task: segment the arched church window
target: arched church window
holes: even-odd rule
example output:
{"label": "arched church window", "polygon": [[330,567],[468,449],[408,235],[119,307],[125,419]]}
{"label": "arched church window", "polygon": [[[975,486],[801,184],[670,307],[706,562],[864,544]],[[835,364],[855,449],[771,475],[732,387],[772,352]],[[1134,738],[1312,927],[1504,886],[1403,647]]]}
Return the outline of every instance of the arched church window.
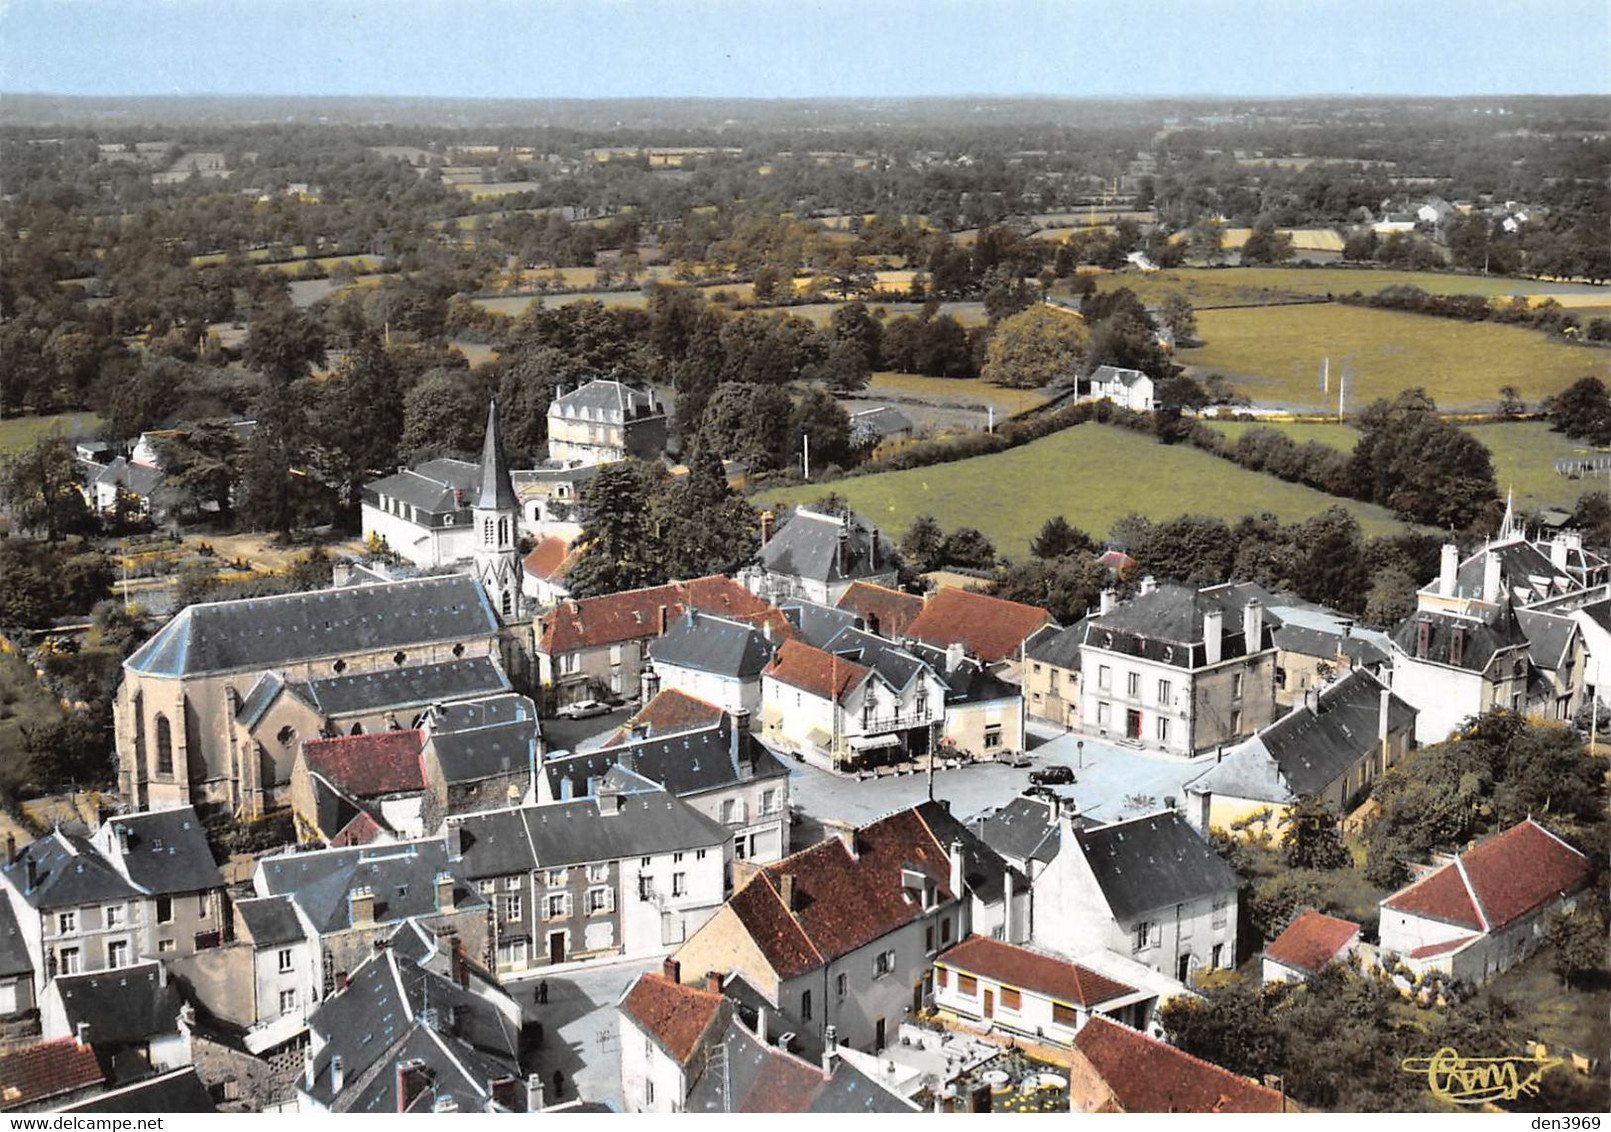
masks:
{"label": "arched church window", "polygon": [[170,775],[174,772],[173,748],[170,722],[165,715],[159,713],[155,718],[155,727],[157,758],[157,774]]}
{"label": "arched church window", "polygon": [[513,598],[510,591],[504,590],[502,593],[502,614],[506,616],[513,614]]}
{"label": "arched church window", "polygon": [[483,524],[483,535],[484,543],[489,546],[494,545],[495,531],[496,529],[494,520],[488,517]]}

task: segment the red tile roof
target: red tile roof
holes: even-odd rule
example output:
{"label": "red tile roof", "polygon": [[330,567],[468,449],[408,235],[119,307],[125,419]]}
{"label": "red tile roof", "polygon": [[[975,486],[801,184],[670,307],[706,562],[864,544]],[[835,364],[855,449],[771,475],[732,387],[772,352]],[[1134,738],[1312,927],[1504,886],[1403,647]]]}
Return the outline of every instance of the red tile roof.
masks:
{"label": "red tile roof", "polygon": [[657,637],[660,632],[660,610],[665,609],[668,623],[680,616],[687,605],[704,612],[741,617],[763,613],[769,605],[730,578],[718,574],[688,581],[565,602],[543,617],[538,635],[538,651],[550,655]]}
{"label": "red tile roof", "polygon": [[1326,915],[1312,909],[1304,912],[1290,923],[1265,949],[1266,958],[1300,971],[1317,972],[1335,957],[1360,932],[1360,925],[1351,921]]}
{"label": "red tile roof", "polygon": [[[935,883],[941,902],[955,898],[949,887],[950,856],[915,809],[904,810],[855,831],[855,857],[838,836],[768,866],[729,904],[776,971],[786,977],[803,973],[854,950],[923,915],[921,904],[908,899],[903,884],[903,869],[917,869]],[[781,899],[785,876],[793,876],[795,908],[791,914]]]}
{"label": "red tile roof", "polygon": [[986,937],[970,936],[938,957],[936,963],[1023,990],[1041,993],[1065,1002],[1089,1007],[1137,992],[1134,988],[1077,964]]}
{"label": "red tile roof", "polygon": [[370,844],[385,832],[370,814],[360,811],[336,834],[329,840],[330,848],[342,848]]}
{"label": "red tile roof", "polygon": [[1477,937],[1473,935],[1462,935],[1449,940],[1412,949],[1409,953],[1409,959],[1423,959],[1453,951]]}
{"label": "red tile roof", "polygon": [[1041,608],[961,589],[942,588],[930,596],[920,614],[908,625],[907,634],[939,648],[960,642],[970,654],[987,663],[991,663],[1016,656],[1026,638],[1036,629],[1053,619]]}
{"label": "red tile roof", "polygon": [[1563,842],[1530,818],[1481,842],[1442,867],[1383,901],[1386,907],[1482,931],[1498,931],[1564,894],[1579,888],[1593,874],[1593,864],[1585,855]]}
{"label": "red tile roof", "polygon": [[656,972],[649,972],[639,978],[622,1001],[621,1010],[649,1035],[679,1064],[686,1066],[704,1038],[719,1026],[724,1026],[723,1015],[724,995],[701,987],[673,982]]}
{"label": "red tile roof", "polygon": [[812,1101],[825,1082],[821,1071],[781,1051],[768,1050],[768,1055],[758,1071],[743,1099],[739,1111],[769,1113],[803,1113],[809,1111]]}
{"label": "red tile roof", "polygon": [[553,580],[562,576],[574,564],[575,556],[571,554],[571,544],[557,536],[549,535],[541,538],[523,561],[524,570],[528,574],[544,580]]}
{"label": "red tile roof", "polygon": [[425,790],[425,773],[422,755],[424,736],[420,730],[399,730],[305,741],[302,747],[303,757],[309,770],[320,775],[343,792],[361,798]]}
{"label": "red tile roof", "polygon": [[788,640],[780,646],[763,674],[819,697],[837,701],[866,678],[871,669],[797,640]]}
{"label": "red tile roof", "polygon": [[667,689],[661,691],[620,727],[604,746],[613,747],[632,741],[634,727],[647,727],[647,737],[654,738],[711,727],[721,721],[725,711],[719,706],[676,689]]}
{"label": "red tile roof", "polygon": [[924,610],[923,598],[863,581],[855,581],[839,600],[837,607],[854,613],[861,617],[869,630],[884,636],[893,638],[906,635],[909,625]]}
{"label": "red tile roof", "polygon": [[80,1044],[72,1037],[22,1047],[0,1055],[0,1111],[39,1102],[100,1084],[105,1078],[92,1047]]}
{"label": "red tile roof", "polygon": [[1075,1046],[1104,1081],[1117,1103],[1127,1112],[1270,1113],[1283,1111],[1282,1094],[1098,1015],[1093,1015],[1075,1038]]}

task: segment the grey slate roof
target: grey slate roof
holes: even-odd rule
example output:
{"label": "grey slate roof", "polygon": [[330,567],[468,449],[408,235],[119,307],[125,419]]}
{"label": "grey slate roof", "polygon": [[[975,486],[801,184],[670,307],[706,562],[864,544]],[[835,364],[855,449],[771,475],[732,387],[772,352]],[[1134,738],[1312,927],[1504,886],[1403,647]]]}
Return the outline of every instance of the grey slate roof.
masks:
{"label": "grey slate roof", "polygon": [[879,406],[850,414],[851,437],[885,437],[904,432],[912,432],[915,426],[910,417],[892,406]]}
{"label": "grey slate roof", "polygon": [[[1302,704],[1226,754],[1224,759],[1188,785],[1190,790],[1274,802],[1289,802],[1317,794],[1376,750],[1379,742],[1380,699],[1386,686],[1363,669],[1352,669],[1344,678],[1320,690],[1318,706]],[[1397,696],[1390,697],[1388,720],[1390,733],[1412,729],[1417,710]]]}
{"label": "grey slate roof", "polygon": [[481,478],[480,465],[462,460],[443,458],[426,462],[414,468],[401,471],[365,485],[365,492],[394,499],[432,515],[453,514],[468,510]]}
{"label": "grey slate roof", "polygon": [[509,693],[480,700],[463,701],[445,706],[428,727],[427,752],[433,752],[449,783],[465,783],[530,771],[538,759],[539,727],[535,705],[525,696]]}
{"label": "grey slate roof", "polygon": [[[1405,619],[1394,632],[1392,638],[1395,647],[1408,657],[1476,672],[1484,672],[1498,651],[1527,645],[1527,638],[1514,607],[1508,601],[1481,619],[1441,613],[1418,612]],[[1429,625],[1428,645],[1425,657],[1417,658],[1421,623]],[[1457,629],[1463,632],[1464,638],[1458,665],[1453,663],[1453,646]]]}
{"label": "grey slate roof", "polygon": [[945,688],[945,700],[947,704],[978,703],[1022,697],[1022,688],[1001,679],[985,665],[970,657],[963,657],[954,669],[947,670],[947,651],[936,646],[913,642],[909,647],[910,652],[929,666]]}
{"label": "grey slate roof", "polygon": [[[200,820],[190,806],[179,809],[129,814],[110,819],[112,852],[121,858],[123,869],[132,881],[153,894],[188,893],[224,887],[224,881],[211,852]],[[127,833],[127,853],[121,852],[116,839],[123,830]]]}
{"label": "grey slate roof", "polygon": [[[792,516],[760,550],[759,562],[767,570],[777,574],[824,582],[847,581],[891,572],[896,568],[897,556],[894,546],[876,528],[854,515],[844,519],[798,508]],[[845,532],[848,544],[847,563],[840,562],[840,532]]]}
{"label": "grey slate roof", "polygon": [[455,876],[454,903],[459,910],[486,905],[479,893],[465,883],[457,863],[449,860],[444,841],[438,838],[393,845],[290,853],[262,858],[258,861],[259,889],[265,895],[286,895],[295,901],[320,934],[351,927],[349,893],[357,887],[369,887],[375,894],[375,920],[381,923],[394,922],[410,917],[436,914],[435,877],[444,871]]}
{"label": "grey slate roof", "polygon": [[421,644],[492,637],[498,630],[498,621],[479,582],[469,575],[457,574],[386,583],[225,602],[194,604],[183,610],[124,663],[130,671],[176,676],[261,668],[337,655],[397,648],[400,652]]}
{"label": "grey slate roof", "polygon": [[121,1114],[136,1113],[215,1113],[219,1111],[207,1088],[201,1081],[194,1067],[187,1066],[62,1108],[60,1112]]}
{"label": "grey slate roof", "polygon": [[977,836],[1003,857],[1023,861],[1033,860],[1048,864],[1056,855],[1060,845],[1060,831],[1055,814],[1055,804],[1040,797],[1020,795],[984,819],[974,822],[970,827]]}
{"label": "grey slate roof", "polygon": [[154,1036],[176,1033],[182,1000],[175,987],[162,977],[160,963],[152,961],[125,968],[83,975],[57,976],[53,984],[60,995],[69,1031],[75,1031],[80,1023],[88,1023],[86,1039],[91,1045],[116,1044],[141,1044]]}
{"label": "grey slate roof", "polygon": [[664,790],[466,815],[459,824],[465,873],[473,879],[518,874],[537,868],[563,867],[722,846],[729,836],[725,829]]}
{"label": "grey slate roof", "polygon": [[[1482,598],[1487,554],[1491,553],[1498,557],[1502,596],[1508,595],[1517,602],[1527,604],[1579,588],[1581,583],[1568,572],[1555,567],[1548,555],[1527,541],[1518,539],[1496,546],[1485,547],[1462,561],[1456,570],[1455,595],[1478,599]],[[1435,578],[1422,592],[1436,592],[1439,583]]]}
{"label": "grey slate roof", "polygon": [[1520,627],[1528,639],[1530,654],[1534,662],[1542,668],[1558,669],[1567,658],[1567,653],[1577,629],[1576,623],[1571,618],[1531,610],[1519,609],[1516,614]]}
{"label": "grey slate roof", "polygon": [[283,678],[277,673],[270,671],[262,674],[249,690],[238,711],[237,716],[248,729],[254,728],[287,685]]}
{"label": "grey slate roof", "polygon": [[1037,661],[1067,670],[1079,671],[1081,660],[1081,644],[1084,638],[1086,621],[1082,620],[1067,629],[1053,625],[1047,625],[1038,629],[1025,640],[1025,656],[1032,661]]}
{"label": "grey slate roof", "polygon": [[1391,658],[1374,643],[1361,637],[1347,636],[1310,627],[1286,623],[1273,633],[1274,646],[1284,651],[1325,660],[1334,660],[1340,653],[1349,658],[1351,664],[1373,666],[1384,664]]}
{"label": "grey slate roof", "polygon": [[[71,908],[91,903],[121,901],[141,895],[141,889],[124,878],[86,838],[65,833],[59,829],[21,848],[16,860],[0,869],[29,905],[37,909]],[[28,863],[34,864],[36,883],[30,888],[28,884]]]}
{"label": "grey slate roof", "polygon": [[846,627],[862,628],[862,618],[851,611],[801,600],[794,600],[782,604],[780,608],[786,619],[798,630],[801,637],[807,643],[819,649],[826,648],[829,641]]}
{"label": "grey slate roof", "polygon": [[300,941],[307,937],[290,897],[282,896],[241,899],[233,904],[255,946],[261,948],[277,946]]}
{"label": "grey slate roof", "polygon": [[1094,383],[1110,384],[1116,381],[1126,386],[1131,386],[1147,376],[1143,371],[1127,368],[1116,367],[1109,364],[1103,364],[1098,366],[1091,374],[1089,380]]}
{"label": "grey slate roof", "polygon": [[1236,873],[1188,823],[1179,812],[1167,811],[1117,823],[1075,831],[1076,846],[1091,869],[1115,918],[1124,923],[1152,910],[1220,894],[1234,894],[1240,885]]}
{"label": "grey slate roof", "polygon": [[690,607],[669,626],[666,634],[652,641],[649,647],[651,659],[656,662],[737,679],[758,679],[761,671],[771,660],[775,647],[760,630],[748,624],[713,615],[701,613]]}
{"label": "grey slate roof", "polygon": [[490,401],[480,467],[479,490],[476,499],[476,507],[481,510],[518,511],[519,503],[510,476],[509,467],[503,446],[496,397]]}
{"label": "grey slate roof", "polygon": [[[1222,660],[1227,660],[1271,647],[1273,632],[1283,624],[1270,610],[1271,596],[1255,583],[1228,583],[1199,589],[1167,583],[1116,606],[1107,614],[1088,618],[1083,644],[1139,656],[1184,668],[1198,668],[1207,663],[1204,647],[1205,614],[1217,610],[1223,615]],[[1263,639],[1250,650],[1244,640],[1243,609],[1256,599],[1263,607]]]}
{"label": "grey slate roof", "polygon": [[884,638],[858,629],[846,628],[835,636],[824,650],[870,668],[897,690],[907,688],[914,679],[919,677],[925,664],[915,651]]}
{"label": "grey slate roof", "polygon": [[[730,722],[726,716],[714,726],[699,731],[685,732],[547,760],[542,767],[554,798],[562,800],[587,796],[590,780],[602,779],[613,766],[622,765],[681,797],[729,786],[741,781]],[[786,778],[790,771],[765,745],[741,730],[737,740],[754,767],[754,779]]]}
{"label": "grey slate roof", "polygon": [[595,379],[562,396],[554,399],[549,410],[550,415],[595,419],[616,423],[659,415],[662,411],[651,393],[616,380]]}
{"label": "grey slate roof", "polygon": [[915,1107],[880,1086],[841,1058],[835,1060],[830,1077],[824,1077],[820,1068],[770,1045],[762,1044],[744,1025],[732,1020],[722,1038],[726,1073],[707,1067],[692,1088],[684,1110],[688,1112],[775,1112],[839,1114],[911,1113]]}
{"label": "grey slate roof", "polygon": [[296,691],[319,713],[328,716],[368,713],[492,694],[510,689],[507,677],[492,656],[484,656],[433,664],[411,665],[324,678],[295,685]]}
{"label": "grey slate roof", "polygon": [[1005,895],[1005,878],[1010,871],[1014,876],[1016,892],[1021,893],[1027,891],[1028,879],[971,830],[951,815],[949,808],[937,801],[926,801],[914,808],[941,846],[949,848],[953,843],[960,843],[963,857],[963,878],[966,885],[974,894],[987,903],[998,903]]}
{"label": "grey slate roof", "polygon": [[9,900],[0,897],[0,979],[32,973],[32,962]]}
{"label": "grey slate roof", "polygon": [[144,499],[149,499],[162,484],[166,474],[161,469],[148,465],[132,463],[119,455],[95,473],[94,482],[98,484],[108,484],[121,487]]}

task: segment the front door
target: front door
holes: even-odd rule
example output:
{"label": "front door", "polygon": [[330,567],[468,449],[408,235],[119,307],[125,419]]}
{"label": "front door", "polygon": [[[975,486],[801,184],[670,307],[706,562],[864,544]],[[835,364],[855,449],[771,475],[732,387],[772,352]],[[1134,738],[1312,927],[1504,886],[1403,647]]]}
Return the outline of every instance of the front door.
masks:
{"label": "front door", "polygon": [[1140,739],[1142,730],[1142,717],[1140,712],[1136,710],[1128,710],[1126,721],[1126,736],[1131,739]]}
{"label": "front door", "polygon": [[884,1017],[880,1017],[875,1020],[875,1052],[881,1052],[886,1046],[886,1021]]}
{"label": "front door", "polygon": [[566,954],[565,947],[565,934],[562,930],[549,933],[548,942],[549,964],[560,964],[564,962]]}
{"label": "front door", "polygon": [[994,991],[991,989],[985,989],[983,993],[983,1017],[989,1019],[993,1018],[994,1000]]}
{"label": "front door", "polygon": [[1183,984],[1187,983],[1190,972],[1190,963],[1191,957],[1189,953],[1179,955],[1177,980]]}

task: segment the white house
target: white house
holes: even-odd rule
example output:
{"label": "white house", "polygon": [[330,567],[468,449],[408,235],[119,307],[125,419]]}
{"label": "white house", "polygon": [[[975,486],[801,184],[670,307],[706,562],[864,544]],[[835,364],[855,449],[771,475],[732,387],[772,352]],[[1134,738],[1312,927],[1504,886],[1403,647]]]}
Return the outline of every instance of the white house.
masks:
{"label": "white house", "polygon": [[1360,924],[1308,909],[1295,918],[1264,950],[1261,967],[1262,984],[1284,981],[1304,981],[1332,962],[1343,962],[1359,951],[1360,943]]}
{"label": "white house", "polygon": [[750,624],[700,612],[689,606],[680,618],[669,624],[666,633],[649,644],[649,655],[661,689],[674,689],[719,706],[732,713],[745,712],[751,720],[759,717],[762,704],[762,672],[773,657],[774,647],[770,626],[760,629]]}
{"label": "white house", "polygon": [[671,1113],[684,1111],[687,1098],[729,1022],[733,1010],[720,991],[699,983],[681,984],[678,962],[667,958],[663,972],[644,973],[628,989],[619,1001],[621,1082],[625,1113]]}
{"label": "white house", "polygon": [[1088,391],[1082,399],[1091,401],[1108,400],[1121,407],[1138,412],[1151,412],[1155,405],[1155,392],[1153,379],[1142,371],[1103,364],[1096,368],[1086,380]]}

